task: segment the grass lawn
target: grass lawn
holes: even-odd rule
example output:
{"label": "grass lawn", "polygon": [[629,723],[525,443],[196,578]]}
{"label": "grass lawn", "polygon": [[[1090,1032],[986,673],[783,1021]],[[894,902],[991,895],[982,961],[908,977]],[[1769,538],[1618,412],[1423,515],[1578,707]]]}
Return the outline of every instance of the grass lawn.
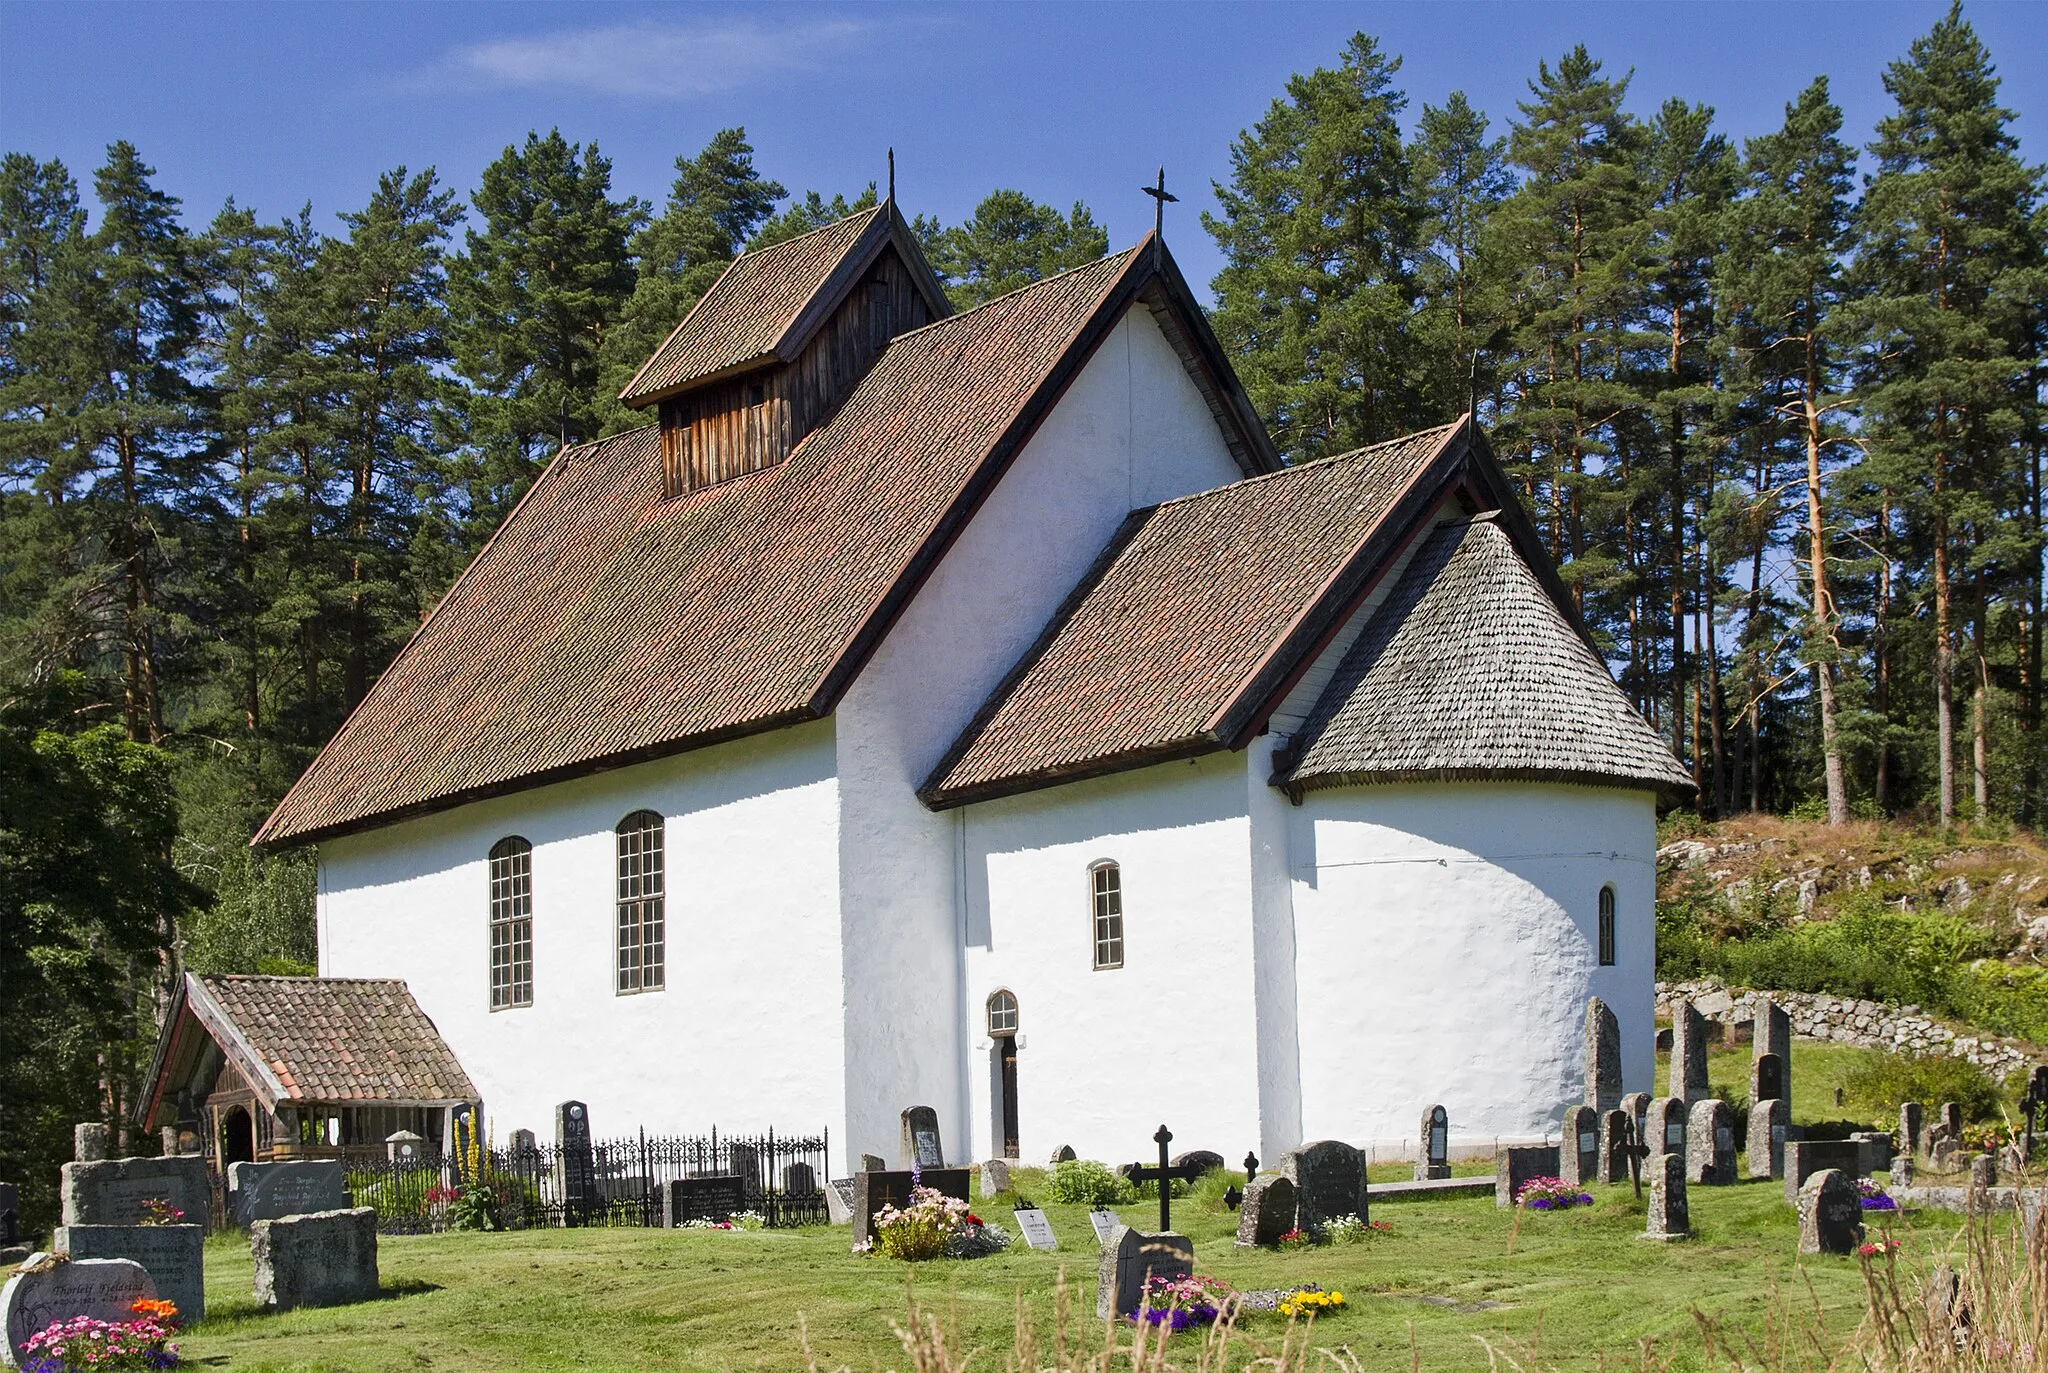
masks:
{"label": "grass lawn", "polygon": [[[1092,1334],[1094,1246],[1084,1207],[1047,1206],[1062,1250],[916,1266],[849,1255],[846,1229],[739,1232],[580,1230],[385,1238],[380,1255],[386,1299],[353,1307],[268,1315],[253,1306],[246,1243],[232,1234],[208,1242],[208,1320],[184,1339],[186,1356],[208,1366],[239,1369],[802,1368],[797,1319],[804,1316],[822,1368],[866,1370],[907,1366],[890,1324],[904,1316],[906,1281],[924,1303],[951,1317],[978,1369],[1002,1368],[1018,1296],[1049,1333],[1059,1272],[1067,1272],[1081,1325]],[[1196,1239],[1198,1268],[1247,1289],[1314,1281],[1346,1293],[1351,1307],[1316,1326],[1316,1344],[1349,1347],[1368,1369],[1409,1368],[1411,1332],[1425,1370],[1487,1368],[1485,1341],[1529,1349],[1545,1368],[1595,1369],[1604,1355],[1633,1366],[1639,1341],[1650,1340],[1680,1368],[1701,1368],[1693,1307],[1727,1327],[1761,1327],[1775,1290],[1810,1320],[1809,1282],[1833,1341],[1846,1340],[1860,1319],[1862,1282],[1855,1259],[1796,1259],[1794,1215],[1774,1183],[1691,1189],[1694,1240],[1666,1245],[1638,1239],[1643,1213],[1628,1187],[1597,1188],[1597,1206],[1560,1215],[1527,1215],[1509,1253],[1511,1218],[1486,1198],[1383,1204],[1373,1212],[1395,1229],[1368,1242],[1288,1253],[1233,1251],[1233,1217],[1216,1198],[1221,1182],[1175,1205],[1175,1225]],[[1956,1241],[1959,1218],[1931,1213],[1899,1224],[1907,1260],[1919,1262]],[[1264,1316],[1247,1333],[1271,1347],[1283,1327]],[[1122,1208],[1126,1219],[1144,1221],[1148,1203]],[[1006,1220],[1007,1197],[986,1208]],[[1028,1191],[1043,1175],[1019,1171]]]}
{"label": "grass lawn", "polygon": [[[1835,1105],[1835,1090],[1846,1083],[1849,1073],[1858,1065],[1876,1056],[1877,1050],[1794,1039],[1791,1053],[1792,1117],[1795,1124],[1856,1118],[1856,1107]],[[1727,1088],[1738,1100],[1748,1097],[1753,1049],[1747,1044],[1711,1050],[1707,1058],[1710,1085]],[[1659,1052],[1656,1062],[1656,1094],[1669,1095],[1669,1053]],[[1882,1126],[1873,1124],[1867,1128],[1895,1128],[1895,1121]]]}

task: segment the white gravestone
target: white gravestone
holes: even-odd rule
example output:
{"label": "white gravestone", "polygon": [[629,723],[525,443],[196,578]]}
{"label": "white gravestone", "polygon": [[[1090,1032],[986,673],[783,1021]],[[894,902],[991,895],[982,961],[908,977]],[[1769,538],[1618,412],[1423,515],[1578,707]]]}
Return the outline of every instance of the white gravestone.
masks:
{"label": "white gravestone", "polygon": [[0,1290],[0,1331],[4,1331],[5,1351],[10,1366],[20,1366],[21,1351],[27,1340],[53,1323],[83,1316],[112,1323],[135,1319],[132,1307],[137,1300],[155,1300],[158,1292],[145,1268],[128,1259],[96,1259],[67,1261],[39,1252],[20,1265]]}
{"label": "white gravestone", "polygon": [[1112,1234],[1123,1224],[1115,1211],[1104,1209],[1097,1209],[1089,1212],[1089,1218],[1099,1245],[1107,1242]]}
{"label": "white gravestone", "polygon": [[1057,1250],[1057,1239],[1042,1208],[1016,1208],[1013,1214],[1028,1247],[1038,1250]]}

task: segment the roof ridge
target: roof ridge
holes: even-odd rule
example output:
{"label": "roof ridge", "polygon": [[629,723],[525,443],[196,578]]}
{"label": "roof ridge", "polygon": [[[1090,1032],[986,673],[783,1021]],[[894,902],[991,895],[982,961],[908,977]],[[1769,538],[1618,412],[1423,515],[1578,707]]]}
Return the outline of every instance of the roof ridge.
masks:
{"label": "roof ridge", "polygon": [[757,247],[744,247],[734,257],[732,261],[751,255],[757,256],[799,243],[809,238],[841,227],[863,216],[870,217],[883,213],[890,202],[884,201],[863,210],[851,211],[844,216],[791,237]]}
{"label": "roof ridge", "polygon": [[1161,501],[1145,509],[1161,509],[1169,506],[1195,502],[1299,473],[1317,470],[1359,459],[1368,454],[1430,435],[1454,430],[1462,423],[1462,419],[1447,424],[1431,427],[1338,454],[1297,464],[1290,464],[1276,471],[1243,478],[1220,486]]}
{"label": "roof ridge", "polygon": [[1141,245],[1134,245],[1128,248],[1030,282],[964,310],[898,334],[890,339],[889,346],[893,346],[903,340],[968,318],[986,308],[1056,282],[1067,276],[1089,270],[1116,259],[1127,257],[1136,252]]}

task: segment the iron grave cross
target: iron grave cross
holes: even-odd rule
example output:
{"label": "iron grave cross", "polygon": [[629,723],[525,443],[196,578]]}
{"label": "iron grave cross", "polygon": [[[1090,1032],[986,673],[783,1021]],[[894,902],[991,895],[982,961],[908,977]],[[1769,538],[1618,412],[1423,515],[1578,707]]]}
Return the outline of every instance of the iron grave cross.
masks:
{"label": "iron grave cross", "polygon": [[1156,185],[1140,188],[1143,193],[1155,199],[1155,236],[1163,236],[1163,211],[1165,203],[1178,201],[1178,197],[1165,190],[1163,165],[1159,169]]}
{"label": "iron grave cross", "polygon": [[1170,1201],[1171,1183],[1175,1180],[1193,1181],[1201,1171],[1194,1165],[1188,1164],[1175,1167],[1170,1165],[1168,1147],[1173,1135],[1163,1123],[1153,1137],[1158,1146],[1158,1164],[1156,1168],[1137,1164],[1130,1165],[1124,1172],[1135,1184],[1157,1180],[1159,1185],[1160,1229],[1162,1233],[1171,1232],[1170,1215]]}

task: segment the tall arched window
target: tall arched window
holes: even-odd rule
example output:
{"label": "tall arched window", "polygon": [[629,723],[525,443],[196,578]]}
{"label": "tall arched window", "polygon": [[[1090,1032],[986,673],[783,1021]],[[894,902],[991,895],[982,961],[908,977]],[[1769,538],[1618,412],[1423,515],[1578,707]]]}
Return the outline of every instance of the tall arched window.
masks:
{"label": "tall arched window", "polygon": [[521,837],[513,836],[501,839],[489,852],[490,1009],[495,1010],[532,1005],[532,932],[531,845]]}
{"label": "tall arched window", "polygon": [[1124,930],[1120,868],[1114,861],[1103,860],[1090,866],[1091,880],[1093,927],[1093,967],[1097,970],[1122,968],[1124,959]]}
{"label": "tall arched window", "polygon": [[1601,888],[1598,904],[1598,961],[1601,966],[1613,966],[1616,962],[1616,905],[1614,889],[1609,886]]}
{"label": "tall arched window", "polygon": [[664,982],[664,817],[652,811],[642,810],[627,816],[617,827],[617,992],[623,993],[662,989]]}
{"label": "tall arched window", "polygon": [[987,1000],[987,1022],[988,1034],[992,1037],[1015,1034],[1018,1027],[1018,1008],[1016,999],[1012,993],[1006,990],[998,990]]}

